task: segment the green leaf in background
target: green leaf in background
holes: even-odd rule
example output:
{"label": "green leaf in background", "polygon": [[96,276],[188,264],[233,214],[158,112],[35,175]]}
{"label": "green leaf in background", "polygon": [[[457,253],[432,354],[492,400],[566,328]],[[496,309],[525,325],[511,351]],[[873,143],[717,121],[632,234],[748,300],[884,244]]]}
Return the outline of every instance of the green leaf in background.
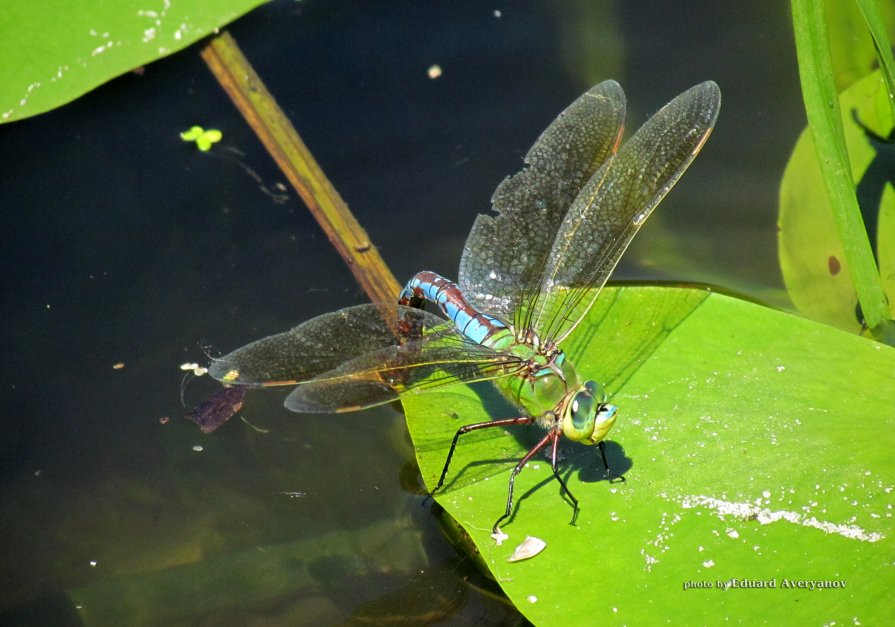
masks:
{"label": "green leaf in background", "polygon": [[186,47],[261,4],[264,0],[168,0],[97,2],[6,0],[0,15],[0,122],[9,122],[41,113],[65,104],[123,73],[164,57]]}
{"label": "green leaf in background", "polygon": [[888,31],[895,32],[895,20],[891,19],[895,16],[895,5],[886,2],[890,19],[886,20],[885,14],[879,0],[856,0],[856,4],[859,6],[872,40],[877,57],[877,61],[889,94],[889,103],[893,116],[895,116],[895,60],[892,53],[892,46],[887,31],[887,20],[888,22]]}
{"label": "green leaf in background", "polygon": [[[828,1],[824,3],[824,13],[828,30],[833,66],[835,70],[835,83],[839,93],[866,76],[877,67],[877,55],[872,39],[868,33],[867,23],[857,2],[850,0],[845,1]],[[895,4],[888,2],[881,2],[880,9],[883,23],[891,32],[895,32]]]}
{"label": "green leaf in background", "polygon": [[[488,567],[514,603],[536,624],[722,624],[732,616],[745,625],[784,616],[790,624],[884,624],[891,619],[890,593],[895,581],[895,467],[888,436],[895,428],[895,349],[823,325],[719,294],[679,287],[608,288],[571,338],[567,350],[580,372],[607,383],[620,414],[607,446],[610,465],[627,476],[624,485],[606,482],[596,449],[563,442],[561,472],[582,505],[576,526],[570,526],[571,507],[561,496],[546,459],[533,460],[517,479],[515,516],[502,528],[511,538],[500,547],[490,538],[490,527],[504,509],[509,470],[540,434],[531,426],[507,434],[495,428],[461,438],[445,487],[435,498],[467,529]],[[451,437],[460,425],[513,414],[487,387],[457,388],[403,399],[423,478],[430,489],[438,479]],[[546,541],[547,549],[532,559],[510,564],[506,559],[529,534]],[[774,581],[774,590],[734,589],[730,582]],[[802,589],[819,580],[840,588]]]}
{"label": "green leaf in background", "polygon": [[[861,325],[856,315],[858,298],[849,273],[816,157],[811,133],[806,129],[801,135],[787,165],[781,185],[778,224],[778,246],[783,277],[789,294],[796,307],[808,316],[851,332],[861,332]],[[895,315],[895,178],[895,144],[886,140],[895,128],[884,84],[879,73],[875,72],[857,83],[843,93],[840,99],[845,138],[859,201],[866,225],[876,224],[876,252],[884,289],[889,300],[890,312]]]}

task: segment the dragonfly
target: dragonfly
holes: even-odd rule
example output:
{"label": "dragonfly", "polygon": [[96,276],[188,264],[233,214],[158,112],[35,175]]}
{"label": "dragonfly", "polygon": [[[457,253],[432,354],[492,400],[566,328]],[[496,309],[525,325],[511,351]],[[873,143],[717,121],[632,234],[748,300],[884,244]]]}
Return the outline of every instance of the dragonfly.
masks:
{"label": "dragonfly", "polygon": [[358,305],[315,317],[285,332],[260,339],[211,362],[208,372],[226,386],[255,387],[294,386],[284,402],[287,409],[302,413],[330,413],[360,410],[449,385],[490,380],[519,411],[519,415],[465,425],[454,433],[435,492],[443,488],[454,452],[463,435],[483,429],[523,425],[539,425],[545,435],[517,462],[509,477],[504,513],[493,523],[493,533],[512,515],[515,479],[529,461],[541,451],[548,455],[553,473],[577,516],[579,505],[558,470],[560,439],[598,446],[606,473],[612,478],[606,458],[604,439],[617,420],[617,410],[602,385],[579,374],[560,347],[593,304],[635,234],[701,150],[715,125],[721,102],[720,88],[711,80],[692,87],[664,106],[623,143],[626,99],[618,82],[608,80],[592,87],[565,109],[528,150],[523,169],[500,183],[492,198],[492,213],[477,216],[462,252],[457,283],[429,271],[418,272],[405,286],[395,302]]}

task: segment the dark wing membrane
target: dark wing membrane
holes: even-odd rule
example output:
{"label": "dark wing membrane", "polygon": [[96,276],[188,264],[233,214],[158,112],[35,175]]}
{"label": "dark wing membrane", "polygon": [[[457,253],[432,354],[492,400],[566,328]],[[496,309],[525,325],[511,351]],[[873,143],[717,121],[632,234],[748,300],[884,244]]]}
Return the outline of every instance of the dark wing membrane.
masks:
{"label": "dark wing membrane", "polygon": [[313,405],[298,400],[302,395],[295,392],[287,399],[287,406],[297,411],[348,411],[387,402],[407,390],[492,378],[511,373],[519,360],[473,342],[461,334],[446,320],[421,310],[392,304],[377,304],[352,307],[316,317],[287,332],[261,339],[213,361],[209,368],[210,375],[226,384],[264,387],[288,385],[307,387],[314,398]]}
{"label": "dark wing membrane", "polygon": [[294,389],[287,398],[285,404],[288,409],[298,412],[321,413],[354,411],[396,400],[407,392],[421,392],[462,382],[467,383],[503,377],[518,371],[523,367],[522,361],[513,355],[503,354],[471,341],[458,333],[454,335],[428,335],[423,338],[363,355]]}
{"label": "dark wing membrane", "polygon": [[466,243],[460,265],[458,283],[471,304],[504,320],[511,320],[526,294],[537,288],[553,242],[567,209],[585,183],[607,158],[616,152],[621,136],[625,114],[625,95],[616,81],[606,81],[595,86],[576,100],[544,131],[525,157],[526,168],[501,182],[492,198],[492,208],[498,215],[478,215]]}
{"label": "dark wing membrane", "polygon": [[401,336],[395,325],[401,316],[409,316],[432,329],[444,325],[444,320],[420,310],[413,310],[395,305],[376,305],[368,304],[347,308],[315,317],[286,332],[260,339],[213,361],[209,368],[211,376],[226,383],[241,385],[260,386],[290,385],[309,380],[324,372],[331,370],[356,357],[395,344]]}
{"label": "dark wing membrane", "polygon": [[624,143],[617,155],[597,170],[575,199],[557,232],[536,298],[525,304],[528,325],[543,338],[560,342],[568,335],[590,307],[639,228],[684,172],[701,149],[712,129],[719,111],[721,95],[717,84],[708,81],[691,88],[667,104],[640,128],[631,139]]}

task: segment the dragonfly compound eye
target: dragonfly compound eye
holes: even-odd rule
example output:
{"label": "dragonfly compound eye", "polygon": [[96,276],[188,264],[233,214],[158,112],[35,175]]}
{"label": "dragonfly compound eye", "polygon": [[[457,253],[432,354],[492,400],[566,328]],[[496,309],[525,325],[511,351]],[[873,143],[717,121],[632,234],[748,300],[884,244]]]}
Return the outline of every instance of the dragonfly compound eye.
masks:
{"label": "dragonfly compound eye", "polygon": [[604,403],[609,398],[604,388],[599,383],[589,380],[584,383],[585,388],[589,391],[592,397],[600,403]]}
{"label": "dragonfly compound eye", "polygon": [[596,415],[597,403],[591,394],[587,389],[582,389],[574,394],[564,413],[563,420],[563,431],[566,436],[573,440],[587,443],[593,433]]}

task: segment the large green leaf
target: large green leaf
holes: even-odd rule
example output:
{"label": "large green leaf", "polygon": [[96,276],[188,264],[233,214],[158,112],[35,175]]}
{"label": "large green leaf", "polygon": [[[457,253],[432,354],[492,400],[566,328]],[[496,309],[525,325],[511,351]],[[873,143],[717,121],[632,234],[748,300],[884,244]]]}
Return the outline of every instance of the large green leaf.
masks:
{"label": "large green leaf", "polygon": [[[778,238],[781,267],[789,295],[798,309],[816,319],[853,332],[860,332],[861,325],[856,315],[858,299],[847,265],[817,161],[811,133],[806,129],[799,138],[788,163],[781,183]],[[878,71],[844,91],[840,99],[845,138],[859,201],[866,224],[876,224],[876,250],[883,287],[888,297],[891,312],[895,318],[895,231],[892,227],[892,215],[895,211],[895,187],[893,183],[895,163],[895,144],[884,141],[895,128],[885,86]]]}
{"label": "large green leaf", "polygon": [[[563,475],[582,505],[576,526],[570,526],[571,508],[561,497],[546,460],[532,461],[517,480],[518,505],[513,518],[502,527],[511,540],[497,547],[489,529],[504,507],[509,470],[541,431],[522,426],[512,436],[499,429],[479,431],[462,437],[444,489],[435,497],[468,531],[491,571],[517,606],[535,623],[721,624],[731,617],[749,625],[781,615],[791,624],[882,624],[891,619],[890,591],[895,583],[893,514],[895,469],[890,443],[895,421],[895,349],[820,324],[723,295],[693,288],[608,288],[565,347],[581,373],[606,381],[620,414],[607,446],[610,466],[626,475],[626,484],[605,482],[596,449],[564,443]],[[457,388],[403,399],[423,478],[430,488],[436,484],[453,433],[460,425],[509,414],[488,388]],[[514,547],[530,534],[546,541],[547,550],[527,562],[507,563]],[[776,590],[717,589],[733,580],[774,580]],[[841,589],[783,588],[785,581],[832,581]],[[687,582],[705,582],[711,589],[684,589]]]}
{"label": "large green leaf", "polygon": [[122,73],[169,55],[206,36],[260,4],[266,0],[177,0],[94,2],[4,0],[0,18],[0,122],[7,122],[35,115],[67,103]]}
{"label": "large green leaf", "polygon": [[[848,1],[844,2],[825,2],[823,7],[828,34],[833,66],[835,70],[835,83],[838,91],[841,92],[868,74],[878,65],[877,52],[874,47],[873,39],[868,32],[868,24],[862,13],[859,2]],[[879,6],[882,27],[895,33],[895,5],[882,1]]]}

